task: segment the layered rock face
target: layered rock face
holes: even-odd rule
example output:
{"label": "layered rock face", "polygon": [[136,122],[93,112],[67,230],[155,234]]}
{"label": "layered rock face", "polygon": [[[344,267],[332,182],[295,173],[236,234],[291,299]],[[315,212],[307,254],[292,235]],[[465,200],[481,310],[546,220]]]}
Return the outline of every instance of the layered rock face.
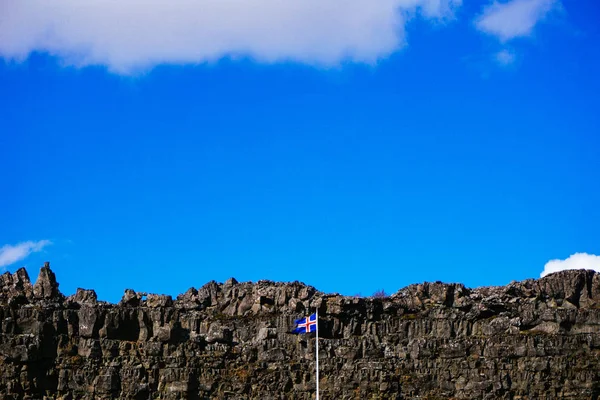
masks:
{"label": "layered rock face", "polygon": [[537,280],[517,281],[506,286],[469,289],[459,284],[428,283],[412,285],[387,298],[355,298],[322,293],[302,283],[239,283],[232,278],[223,284],[211,282],[198,289],[192,288],[176,298],[127,290],[119,305],[99,302],[94,291],[80,289],[71,297],[62,296],[49,265],[44,265],[34,286],[24,269],[0,276],[0,399],[313,399],[315,394],[315,336],[290,334],[295,319],[319,309],[321,399],[598,399],[600,393],[600,275],[590,271],[565,271]]}

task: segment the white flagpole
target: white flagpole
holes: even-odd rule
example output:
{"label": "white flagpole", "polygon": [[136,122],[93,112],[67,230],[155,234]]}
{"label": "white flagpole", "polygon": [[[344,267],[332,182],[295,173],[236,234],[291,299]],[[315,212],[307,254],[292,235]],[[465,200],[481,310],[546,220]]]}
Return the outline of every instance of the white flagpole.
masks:
{"label": "white flagpole", "polygon": [[318,309],[317,309],[315,314],[316,318],[316,400],[319,400],[319,347],[319,340],[318,313]]}

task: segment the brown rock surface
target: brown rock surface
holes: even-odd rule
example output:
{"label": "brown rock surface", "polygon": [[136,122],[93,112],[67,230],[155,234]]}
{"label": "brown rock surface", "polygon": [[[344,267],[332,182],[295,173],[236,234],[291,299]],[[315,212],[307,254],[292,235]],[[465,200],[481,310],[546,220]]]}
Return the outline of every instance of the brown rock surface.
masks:
{"label": "brown rock surface", "polygon": [[67,299],[60,293],[54,274],[47,265],[41,269],[38,281],[32,286],[25,270],[0,275],[0,399],[311,399],[314,395],[314,337],[292,335],[294,320],[317,307],[320,315],[321,399],[597,399],[600,395],[600,274],[585,270],[560,272],[541,279],[514,282],[506,286],[469,289],[460,284],[428,283],[411,285],[384,299],[356,298],[322,293],[300,282],[282,283],[263,281],[242,284],[231,278],[224,284],[210,282],[198,289],[192,288],[172,301],[170,296],[141,293],[128,289],[119,305],[98,301],[94,291],[81,289]]}

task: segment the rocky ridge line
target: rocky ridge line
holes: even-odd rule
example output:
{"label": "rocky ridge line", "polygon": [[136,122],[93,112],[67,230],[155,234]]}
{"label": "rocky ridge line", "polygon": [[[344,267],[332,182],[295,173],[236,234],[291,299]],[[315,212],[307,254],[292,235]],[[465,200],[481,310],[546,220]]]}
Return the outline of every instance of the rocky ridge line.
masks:
{"label": "rocky ridge line", "polygon": [[118,305],[98,301],[95,291],[81,289],[67,298],[61,292],[48,262],[33,286],[25,269],[0,275],[0,399],[311,399],[314,395],[314,338],[290,334],[295,319],[317,308],[320,315],[321,399],[598,399],[600,393],[600,274],[584,270],[559,272],[540,279],[514,282],[506,286],[470,289],[461,284],[427,283],[411,285],[386,298],[360,298],[322,293],[300,282],[278,283],[267,281],[240,283],[232,278],[224,283],[210,282],[176,297],[127,290]]}

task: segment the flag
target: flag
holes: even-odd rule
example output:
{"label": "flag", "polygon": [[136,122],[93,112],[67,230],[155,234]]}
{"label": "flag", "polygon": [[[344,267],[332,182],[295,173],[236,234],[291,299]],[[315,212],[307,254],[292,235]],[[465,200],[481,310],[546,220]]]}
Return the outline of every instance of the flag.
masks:
{"label": "flag", "polygon": [[297,333],[302,334],[311,332],[315,332],[317,329],[317,318],[316,314],[313,314],[308,317],[299,319],[295,321],[297,327],[291,333]]}

